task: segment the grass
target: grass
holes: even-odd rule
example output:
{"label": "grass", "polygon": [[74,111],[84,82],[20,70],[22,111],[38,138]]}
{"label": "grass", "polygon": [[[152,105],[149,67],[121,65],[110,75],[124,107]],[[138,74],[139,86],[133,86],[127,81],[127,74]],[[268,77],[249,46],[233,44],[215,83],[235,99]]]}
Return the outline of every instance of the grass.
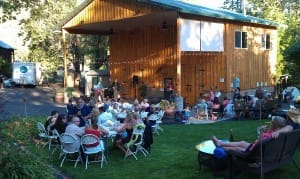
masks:
{"label": "grass", "polygon": [[[58,160],[58,154],[51,155],[49,151],[46,148],[41,151],[43,151],[50,156],[48,161],[68,175],[73,178],[107,178],[112,179],[117,178],[127,179],[168,178],[178,178],[182,179],[197,178],[213,178],[212,173],[208,168],[199,169],[197,158],[198,151],[194,148],[197,144],[204,140],[210,139],[213,134],[221,138],[229,138],[229,129],[233,129],[234,139],[237,140],[253,141],[257,137],[256,128],[258,125],[268,123],[267,119],[263,121],[246,120],[248,121],[230,121],[211,124],[191,125],[162,125],[164,132],[158,136],[154,135],[154,142],[152,146],[151,154],[147,157],[145,157],[140,153],[137,161],[132,157],[123,160],[123,155],[118,149],[110,149],[108,161],[101,169],[99,164],[96,163],[89,165],[87,171],[81,163],[76,168],[72,168],[74,163],[70,162],[65,162],[63,167],[59,168],[60,160]],[[289,164],[268,174],[264,178],[280,179],[284,178],[295,179],[300,176],[293,164]],[[237,178],[258,178],[260,177],[246,174],[242,174]],[[299,164],[300,158],[300,150],[296,154],[295,159]]]}

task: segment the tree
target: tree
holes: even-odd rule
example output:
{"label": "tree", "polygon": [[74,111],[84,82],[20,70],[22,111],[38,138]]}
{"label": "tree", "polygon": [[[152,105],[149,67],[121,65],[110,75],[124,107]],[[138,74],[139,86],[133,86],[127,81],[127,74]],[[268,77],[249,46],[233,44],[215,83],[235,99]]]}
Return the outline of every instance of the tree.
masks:
{"label": "tree", "polygon": [[[56,70],[57,67],[63,65],[61,45],[61,34],[55,34],[54,31],[58,28],[57,25],[75,6],[76,0],[67,1],[47,0],[41,0],[39,1],[33,1],[34,3],[30,3],[26,4],[29,9],[29,18],[24,19],[20,21],[21,27],[21,31],[19,35],[24,37],[24,45],[28,46],[30,51],[28,59],[35,62],[40,62],[45,68],[44,69],[46,74]],[[21,6],[24,7],[25,5]]]}
{"label": "tree", "polygon": [[224,3],[223,8],[226,9],[240,13],[242,12],[242,5],[241,0],[224,0]]}
{"label": "tree", "polygon": [[[284,51],[290,46],[296,42],[300,37],[300,0],[263,0],[265,1],[257,0],[248,0],[250,4],[249,7],[249,13],[254,16],[260,17],[278,23],[278,45],[279,49],[278,54],[278,59],[277,74],[278,76],[284,73],[294,73],[293,68],[290,68],[290,63],[283,61],[285,60],[283,56]],[[298,70],[300,70],[297,66]]]}
{"label": "tree", "polygon": [[300,70],[299,72],[300,66],[300,46],[300,39],[297,39],[299,40],[287,48],[284,52],[284,56],[286,65],[286,68],[288,68],[291,75],[292,75],[291,82],[291,83],[297,85],[295,86],[300,86],[300,78],[298,78],[300,75]]}

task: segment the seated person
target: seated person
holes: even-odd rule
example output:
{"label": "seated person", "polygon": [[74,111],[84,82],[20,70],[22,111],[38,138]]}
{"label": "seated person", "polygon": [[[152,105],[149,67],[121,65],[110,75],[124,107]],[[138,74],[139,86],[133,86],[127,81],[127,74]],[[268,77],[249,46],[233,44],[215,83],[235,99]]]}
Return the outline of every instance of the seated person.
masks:
{"label": "seated person", "polygon": [[216,97],[215,97],[212,103],[212,107],[211,105],[212,111],[212,118],[210,119],[215,120],[217,119],[217,116],[214,114],[218,113],[222,113],[223,112],[222,105],[220,103],[219,99]]}
{"label": "seated person", "polygon": [[245,92],[245,96],[244,94],[243,98],[247,106],[252,106],[253,104],[253,102],[251,96],[249,96],[248,92]]}
{"label": "seated person", "polygon": [[60,134],[64,133],[67,126],[67,119],[65,115],[61,114],[57,117],[57,118],[54,124],[51,128],[51,130],[52,130],[56,129],[59,134]]}
{"label": "seated person", "polygon": [[292,130],[300,129],[300,110],[298,109],[290,109],[287,113],[287,125],[284,127],[274,132],[273,132],[272,136],[273,138],[277,138],[278,137],[280,133],[284,133],[294,131]]}
{"label": "seated person", "polygon": [[124,154],[126,154],[126,150],[123,145],[129,142],[133,133],[134,126],[137,124],[136,120],[133,119],[133,115],[129,113],[125,119],[123,124],[117,128],[113,128],[111,129],[117,131],[118,135],[116,138],[115,143],[116,146],[124,152]]}
{"label": "seated person", "polygon": [[198,118],[200,116],[207,115],[208,114],[207,110],[208,106],[205,100],[206,99],[201,99],[200,104],[199,102],[196,106]]}
{"label": "seated person", "polygon": [[[85,132],[85,134],[92,134],[96,136],[100,139],[102,138],[102,135],[107,135],[108,133],[109,132],[97,124],[97,119],[94,118],[93,120],[92,118],[91,125],[86,127]],[[98,142],[96,142],[96,143],[88,145],[85,146],[88,148],[92,147],[96,147],[100,144],[99,148],[100,147],[103,147],[103,143],[101,144]]]}
{"label": "seated person", "polygon": [[50,116],[47,117],[45,124],[45,128],[48,132],[51,131],[52,126],[55,124],[56,120],[59,115],[58,111],[53,110],[50,115]]}
{"label": "seated person", "polygon": [[76,116],[73,116],[71,121],[73,122],[67,126],[65,132],[72,135],[76,140],[75,144],[64,146],[68,148],[66,149],[70,151],[75,151],[79,150],[80,146],[80,137],[85,134],[84,128],[80,127],[79,128],[80,122],[80,118]]}
{"label": "seated person", "polygon": [[104,125],[112,125],[112,121],[113,117],[111,113],[108,111],[109,107],[109,105],[105,104],[104,104],[103,108],[103,112],[98,116],[98,120],[97,123],[99,126]]}
{"label": "seated person", "polygon": [[286,121],[283,117],[277,116],[273,116],[272,119],[269,129],[262,129],[260,135],[261,136],[252,143],[246,142],[247,141],[229,142],[224,142],[220,140],[218,140],[218,138],[214,136],[213,135],[212,140],[216,146],[217,147],[221,147],[225,150],[231,150],[244,152],[248,152],[252,150],[259,141],[265,139],[272,138],[272,136],[273,132],[278,130],[282,128],[286,125]]}

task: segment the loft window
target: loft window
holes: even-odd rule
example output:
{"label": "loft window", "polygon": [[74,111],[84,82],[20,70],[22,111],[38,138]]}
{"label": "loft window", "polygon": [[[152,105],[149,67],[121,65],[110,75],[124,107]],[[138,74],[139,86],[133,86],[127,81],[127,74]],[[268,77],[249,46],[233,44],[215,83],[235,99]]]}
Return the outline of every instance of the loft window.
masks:
{"label": "loft window", "polygon": [[270,34],[262,34],[261,39],[261,44],[264,49],[270,49],[271,47],[270,38]]}
{"label": "loft window", "polygon": [[247,48],[247,32],[237,31],[235,31],[235,47],[238,48]]}

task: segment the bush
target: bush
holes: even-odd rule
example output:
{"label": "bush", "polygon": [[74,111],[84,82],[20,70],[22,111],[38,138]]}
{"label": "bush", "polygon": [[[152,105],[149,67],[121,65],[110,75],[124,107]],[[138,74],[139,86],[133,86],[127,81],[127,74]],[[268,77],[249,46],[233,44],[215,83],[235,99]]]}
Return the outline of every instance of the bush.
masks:
{"label": "bush", "polygon": [[54,178],[53,171],[47,165],[44,161],[48,161],[39,158],[29,150],[27,146],[32,146],[33,141],[33,131],[36,127],[35,121],[29,121],[25,119],[14,119],[7,122],[1,122],[0,137],[1,142],[0,145],[0,178]]}

